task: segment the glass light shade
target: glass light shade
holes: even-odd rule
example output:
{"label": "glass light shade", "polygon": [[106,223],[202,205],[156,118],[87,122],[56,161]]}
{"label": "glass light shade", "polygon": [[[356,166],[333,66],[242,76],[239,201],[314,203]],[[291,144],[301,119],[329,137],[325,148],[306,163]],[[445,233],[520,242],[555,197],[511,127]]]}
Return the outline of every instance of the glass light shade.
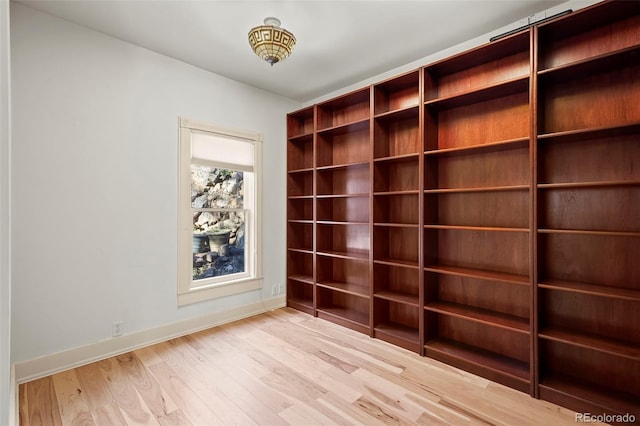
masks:
{"label": "glass light shade", "polygon": [[260,57],[272,65],[286,59],[291,53],[296,43],[296,39],[293,34],[285,29],[279,27],[280,21],[275,18],[266,18],[263,25],[251,29],[248,35],[249,42],[256,55]]}

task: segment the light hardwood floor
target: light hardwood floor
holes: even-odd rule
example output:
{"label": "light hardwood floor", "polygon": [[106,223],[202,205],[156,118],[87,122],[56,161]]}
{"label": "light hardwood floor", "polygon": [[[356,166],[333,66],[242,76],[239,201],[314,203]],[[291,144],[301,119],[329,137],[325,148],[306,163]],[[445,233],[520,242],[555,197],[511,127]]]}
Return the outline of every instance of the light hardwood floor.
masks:
{"label": "light hardwood floor", "polygon": [[189,425],[204,426],[227,425],[372,425],[378,424],[457,425],[477,424],[508,425],[575,425],[573,412],[429,359],[292,309],[285,308],[258,316],[193,334],[20,385],[19,392],[21,425]]}

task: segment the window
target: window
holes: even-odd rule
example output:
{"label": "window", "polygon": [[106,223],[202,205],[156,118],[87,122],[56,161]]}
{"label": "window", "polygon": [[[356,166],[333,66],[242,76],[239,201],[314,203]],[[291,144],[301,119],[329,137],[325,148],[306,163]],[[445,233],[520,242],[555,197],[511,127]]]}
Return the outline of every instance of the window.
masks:
{"label": "window", "polygon": [[252,133],[225,129],[181,118],[179,141],[179,181],[178,198],[179,205],[178,262],[178,303],[182,305],[262,288],[262,265],[260,253],[261,235],[261,135]]}

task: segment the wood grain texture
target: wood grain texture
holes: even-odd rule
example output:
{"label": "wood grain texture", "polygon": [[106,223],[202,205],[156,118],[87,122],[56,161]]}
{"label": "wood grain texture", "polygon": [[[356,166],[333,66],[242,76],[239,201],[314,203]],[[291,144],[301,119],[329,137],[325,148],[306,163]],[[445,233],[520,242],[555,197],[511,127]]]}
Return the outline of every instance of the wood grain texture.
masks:
{"label": "wood grain texture", "polygon": [[343,168],[324,170],[317,171],[317,195],[324,195],[368,194],[370,187],[370,171],[368,165],[358,166]]}
{"label": "wood grain texture", "polygon": [[313,171],[304,171],[306,172],[293,173],[289,173],[287,177],[287,193],[289,197],[309,196],[313,195]]}
{"label": "wood grain texture", "polygon": [[552,68],[593,57],[640,44],[640,33],[637,29],[640,25],[640,15],[636,15],[600,26],[594,25],[593,20],[590,24],[591,30],[577,33],[567,37],[558,37],[553,32],[553,24],[540,31],[542,50],[540,54],[540,69]]}
{"label": "wood grain texture", "polygon": [[420,151],[419,118],[417,107],[412,110],[414,116],[403,119],[392,116],[385,120],[376,120],[374,127],[374,157],[379,158],[390,157],[421,152]]}
{"label": "wood grain texture", "polygon": [[296,137],[302,135],[310,135],[314,130],[314,107],[309,107],[304,109],[287,115],[287,133],[289,138]]}
{"label": "wood grain texture", "polygon": [[316,161],[318,167],[325,166],[348,164],[368,161],[370,156],[369,147],[369,142],[370,138],[368,121],[364,121],[352,129],[338,131],[320,134],[318,135]]}
{"label": "wood grain texture", "polygon": [[377,84],[374,89],[374,108],[375,114],[383,114],[391,111],[395,111],[418,105],[420,100],[419,85],[419,71],[415,71],[396,77],[384,82]]}
{"label": "wood grain texture", "polygon": [[20,385],[20,413],[30,413],[29,419],[21,416],[21,425],[155,424],[208,426],[237,424],[248,425],[347,425],[420,424],[461,425],[482,424],[503,425],[574,424],[574,413],[546,402],[532,399],[527,395],[336,325],[285,307],[273,312],[196,333],[24,384]]}
{"label": "wood grain texture", "polygon": [[370,99],[369,88],[350,93],[338,98],[326,102],[318,106],[317,113],[318,130],[327,129],[345,125],[368,118],[370,113]]}
{"label": "wood grain texture", "polygon": [[419,164],[417,158],[409,157],[410,158],[376,162],[374,166],[374,181],[373,188],[374,192],[387,192],[417,190],[419,187]]}

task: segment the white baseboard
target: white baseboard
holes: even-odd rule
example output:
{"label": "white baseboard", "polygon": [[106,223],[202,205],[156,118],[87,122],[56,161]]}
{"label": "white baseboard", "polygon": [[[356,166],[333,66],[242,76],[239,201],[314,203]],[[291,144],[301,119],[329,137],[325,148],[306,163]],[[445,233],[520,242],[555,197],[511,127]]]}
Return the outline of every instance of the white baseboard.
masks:
{"label": "white baseboard", "polygon": [[15,383],[22,383],[114,356],[170,339],[266,312],[286,306],[286,302],[284,296],[279,296],[255,303],[238,307],[225,311],[213,313],[205,316],[186,320],[143,331],[133,333],[53,354],[40,357],[27,361],[15,364]]}

